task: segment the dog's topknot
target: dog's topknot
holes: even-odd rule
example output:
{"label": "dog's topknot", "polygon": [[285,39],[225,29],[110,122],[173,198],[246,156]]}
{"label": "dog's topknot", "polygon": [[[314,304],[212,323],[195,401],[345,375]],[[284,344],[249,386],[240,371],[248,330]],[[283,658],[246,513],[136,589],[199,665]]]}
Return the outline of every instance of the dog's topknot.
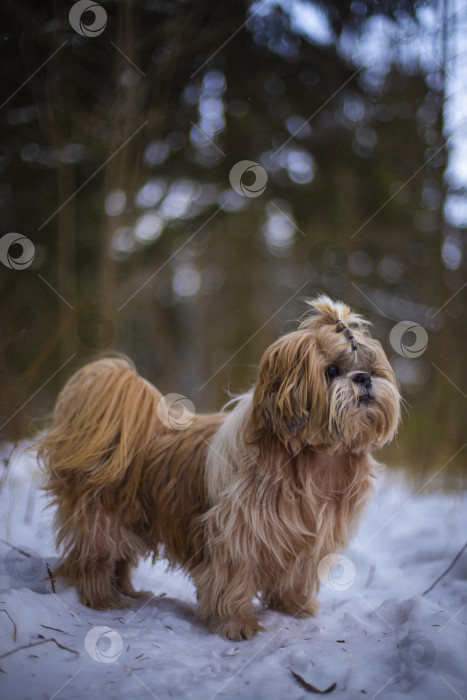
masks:
{"label": "dog's topknot", "polygon": [[313,299],[306,300],[307,305],[313,309],[306,316],[300,324],[300,329],[313,329],[322,326],[338,324],[340,322],[350,328],[359,330],[365,332],[369,323],[359,314],[352,311],[347,305],[340,301],[334,301],[326,295],[321,295]]}

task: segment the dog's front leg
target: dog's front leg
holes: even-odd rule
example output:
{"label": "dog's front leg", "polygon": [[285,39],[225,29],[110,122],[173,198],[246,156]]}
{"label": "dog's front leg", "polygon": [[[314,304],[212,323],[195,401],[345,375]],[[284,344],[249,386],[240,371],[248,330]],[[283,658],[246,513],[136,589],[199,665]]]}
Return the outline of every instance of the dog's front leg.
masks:
{"label": "dog's front leg", "polygon": [[321,605],[316,598],[319,588],[319,580],[311,571],[306,574],[296,572],[290,581],[289,576],[285,582],[279,579],[271,580],[265,588],[263,592],[262,599],[265,605],[271,609],[283,611],[295,617],[306,617],[315,615]]}
{"label": "dog's front leg", "polygon": [[234,561],[223,557],[223,551],[205,552],[205,557],[193,573],[194,582],[197,588],[197,594],[200,605],[200,614],[213,632],[235,641],[247,640],[252,638],[256,632],[263,629],[253,611],[252,600],[256,593],[254,578],[254,563],[243,560]]}

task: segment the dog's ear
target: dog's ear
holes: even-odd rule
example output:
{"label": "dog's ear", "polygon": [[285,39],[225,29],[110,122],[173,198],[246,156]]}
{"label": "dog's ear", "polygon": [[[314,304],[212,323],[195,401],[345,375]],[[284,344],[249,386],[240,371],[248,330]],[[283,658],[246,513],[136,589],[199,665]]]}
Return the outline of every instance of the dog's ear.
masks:
{"label": "dog's ear", "polygon": [[320,413],[321,408],[323,379],[320,359],[317,353],[312,333],[295,332],[282,337],[266,350],[261,360],[253,401],[256,419],[267,432],[276,434],[285,442],[299,433],[309,421],[311,413]]}

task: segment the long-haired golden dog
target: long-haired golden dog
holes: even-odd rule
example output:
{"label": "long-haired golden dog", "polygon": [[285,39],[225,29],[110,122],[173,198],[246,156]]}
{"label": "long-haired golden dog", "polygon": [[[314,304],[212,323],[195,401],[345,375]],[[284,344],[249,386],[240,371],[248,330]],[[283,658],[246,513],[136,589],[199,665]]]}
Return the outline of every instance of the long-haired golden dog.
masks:
{"label": "long-haired golden dog", "polygon": [[141,555],[164,556],[171,565],[185,567],[196,585],[201,615],[213,631],[234,640],[249,639],[261,628],[251,605],[256,594],[265,605],[294,615],[309,616],[317,611],[318,566],[323,557],[345,548],[371,492],[375,465],[369,453],[393,438],[400,418],[400,399],[396,379],[380,344],[369,336],[366,322],[342,303],[323,296],[307,303],[313,308],[296,330],[279,338],[262,356],[255,388],[234,401],[230,412],[208,415],[173,415],[159,391],[139,375],[126,359],[101,359],[85,366],[70,379],[58,398],[50,431],[39,441],[39,457],[47,472],[47,490],[54,496],[57,543],[63,547],[64,559],[56,573],[77,588],[83,604],[99,609],[126,607],[124,596],[138,597],[131,583],[131,571]]}

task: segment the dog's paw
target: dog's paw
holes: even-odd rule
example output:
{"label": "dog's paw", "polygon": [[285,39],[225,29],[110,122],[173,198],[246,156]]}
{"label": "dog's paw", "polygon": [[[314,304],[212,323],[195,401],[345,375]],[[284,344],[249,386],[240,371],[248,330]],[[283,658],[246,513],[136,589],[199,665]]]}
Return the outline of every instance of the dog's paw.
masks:
{"label": "dog's paw", "polygon": [[258,631],[264,631],[264,627],[262,627],[256,617],[252,616],[247,618],[231,619],[217,623],[218,624],[212,626],[213,631],[218,634],[233,641],[240,641],[252,639]]}
{"label": "dog's paw", "polygon": [[147,590],[142,590],[138,591],[132,588],[130,589],[122,589],[121,591],[124,595],[135,599],[147,597],[149,598],[154,596],[154,592]]}
{"label": "dog's paw", "polygon": [[312,616],[316,614],[320,607],[320,603],[314,598],[305,598],[291,594],[287,594],[280,598],[271,598],[267,604],[270,609],[281,611],[286,613],[295,617],[303,618]]}
{"label": "dog's paw", "polygon": [[321,605],[317,600],[312,598],[307,601],[304,605],[300,606],[294,612],[288,613],[296,616],[301,618],[313,616],[315,615],[321,606]]}
{"label": "dog's paw", "polygon": [[131,606],[130,602],[121,597],[103,598],[90,598],[82,594],[80,597],[82,603],[88,607],[98,610],[122,610],[127,609]]}

